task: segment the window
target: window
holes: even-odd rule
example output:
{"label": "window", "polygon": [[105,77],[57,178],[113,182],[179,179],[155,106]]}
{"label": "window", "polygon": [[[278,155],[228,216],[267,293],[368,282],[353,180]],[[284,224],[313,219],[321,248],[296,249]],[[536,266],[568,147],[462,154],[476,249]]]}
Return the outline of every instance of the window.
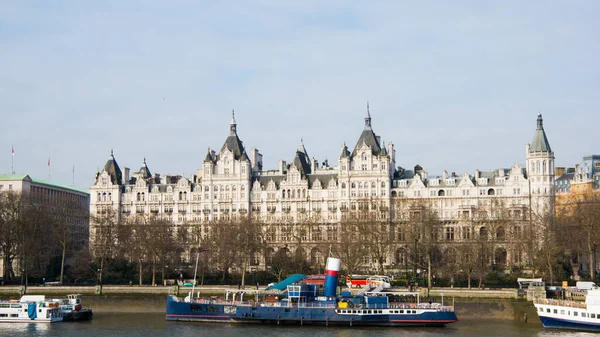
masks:
{"label": "window", "polygon": [[446,233],[446,241],[454,241],[454,239],[455,229],[452,227],[450,227],[445,229]]}

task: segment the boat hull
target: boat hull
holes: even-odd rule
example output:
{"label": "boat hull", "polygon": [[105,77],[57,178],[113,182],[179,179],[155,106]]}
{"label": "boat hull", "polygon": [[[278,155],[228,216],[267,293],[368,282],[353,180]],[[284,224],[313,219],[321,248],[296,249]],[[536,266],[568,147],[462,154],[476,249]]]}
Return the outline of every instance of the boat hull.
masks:
{"label": "boat hull", "polygon": [[394,326],[401,327],[416,326],[420,327],[429,326],[443,326],[457,321],[456,314],[452,311],[441,311],[433,309],[374,309],[348,310],[338,309],[330,306],[324,307],[290,307],[268,306],[255,306],[244,304],[236,305],[232,304],[212,303],[208,301],[201,303],[190,303],[177,300],[170,296],[167,300],[167,308],[166,319],[177,321],[223,322],[236,323],[284,324],[293,325],[322,325],[327,326],[332,325],[355,326]]}
{"label": "boat hull", "polygon": [[585,331],[600,331],[600,323],[584,322],[558,318],[552,317],[548,317],[540,316],[540,319],[544,327],[549,328],[563,329]]}
{"label": "boat hull", "polygon": [[83,309],[76,311],[72,311],[68,313],[63,317],[63,321],[68,322],[88,321],[92,320],[93,316],[93,313],[91,309]]}

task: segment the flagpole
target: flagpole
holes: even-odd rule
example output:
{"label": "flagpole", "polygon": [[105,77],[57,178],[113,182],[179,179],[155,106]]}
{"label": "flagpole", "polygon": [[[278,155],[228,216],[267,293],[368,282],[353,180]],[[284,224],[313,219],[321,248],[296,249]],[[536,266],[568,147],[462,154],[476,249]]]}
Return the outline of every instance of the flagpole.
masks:
{"label": "flagpole", "polygon": [[50,157],[49,155],[48,162],[48,178],[49,182],[51,180],[50,165]]}
{"label": "flagpole", "polygon": [[12,146],[11,149],[11,172],[14,176],[15,173],[14,168],[14,146]]}
{"label": "flagpole", "polygon": [[75,167],[73,164],[72,179],[72,187],[74,187],[75,173]]}

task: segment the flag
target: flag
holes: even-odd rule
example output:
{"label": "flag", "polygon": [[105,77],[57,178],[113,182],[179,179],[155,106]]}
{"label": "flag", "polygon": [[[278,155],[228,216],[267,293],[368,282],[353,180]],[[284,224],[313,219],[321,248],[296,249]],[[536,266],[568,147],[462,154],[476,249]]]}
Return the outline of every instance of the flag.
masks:
{"label": "flag", "polygon": [[15,151],[14,150],[14,146],[12,146],[12,155],[14,158]]}
{"label": "flag", "polygon": [[50,157],[49,155],[48,162],[48,166],[50,166]]}

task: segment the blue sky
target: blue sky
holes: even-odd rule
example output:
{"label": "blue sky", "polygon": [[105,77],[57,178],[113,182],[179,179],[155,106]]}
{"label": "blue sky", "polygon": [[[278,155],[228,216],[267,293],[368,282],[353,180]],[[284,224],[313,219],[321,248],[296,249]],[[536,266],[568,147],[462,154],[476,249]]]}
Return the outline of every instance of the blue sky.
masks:
{"label": "blue sky", "polygon": [[430,174],[439,175],[444,169],[458,174],[525,163],[525,144],[532,141],[538,111],[544,115],[544,125],[559,166],[573,166],[586,154],[600,153],[595,132],[600,121],[600,30],[598,1],[354,1],[251,1],[227,2],[141,1],[8,1],[0,2],[0,111],[2,118],[0,173],[11,172],[11,145],[15,148],[14,171],[44,179],[48,177],[47,159],[51,156],[51,180],[70,185],[75,165],[75,187],[89,188],[97,168],[103,168],[112,148],[119,164],[138,171],[145,156],[152,172],[190,175],[200,168],[208,147],[219,150],[227,137],[232,108],[236,111],[238,133],[248,150],[254,146],[262,152],[265,169],[276,169],[279,158],[291,162],[302,137],[309,155],[336,165],[344,142],[353,148],[363,128],[367,100],[370,104],[374,131],[386,141],[395,143],[397,166],[411,168],[420,163]]}

